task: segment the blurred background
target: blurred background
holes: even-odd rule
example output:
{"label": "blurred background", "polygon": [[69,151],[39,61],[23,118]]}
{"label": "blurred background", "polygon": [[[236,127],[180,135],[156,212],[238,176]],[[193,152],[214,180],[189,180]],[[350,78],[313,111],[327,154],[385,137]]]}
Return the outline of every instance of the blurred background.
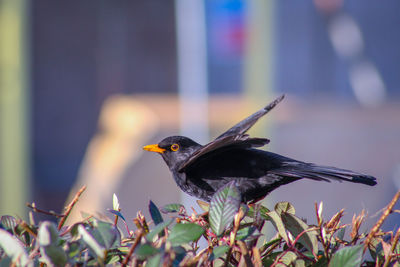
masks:
{"label": "blurred background", "polygon": [[[0,2],[0,214],[26,216],[25,203],[34,201],[39,208],[61,213],[66,201],[84,184],[88,187],[77,207],[72,221],[80,218],[80,211],[106,213],[105,209],[112,207],[112,194],[117,193],[125,218],[133,218],[138,210],[146,212],[149,199],[160,205],[183,201],[187,207],[198,205],[179,191],[161,157],[153,153],[143,153],[142,146],[157,142],[169,135],[184,134],[202,143],[206,143],[240,120],[267,104],[279,94],[285,93],[287,98],[270,113],[250,132],[254,135],[271,138],[271,142],[265,149],[304,161],[350,169],[378,177],[378,185],[373,188],[357,184],[299,181],[275,190],[264,202],[270,209],[278,201],[293,202],[300,217],[314,218],[313,203],[323,201],[326,217],[345,207],[348,223],[354,214],[366,209],[374,222],[378,213],[400,188],[400,35],[400,2],[395,0],[379,1],[368,0],[362,1],[318,0],[311,1],[215,0],[94,1],[4,0]],[[400,224],[394,215],[386,223],[387,229]]]}

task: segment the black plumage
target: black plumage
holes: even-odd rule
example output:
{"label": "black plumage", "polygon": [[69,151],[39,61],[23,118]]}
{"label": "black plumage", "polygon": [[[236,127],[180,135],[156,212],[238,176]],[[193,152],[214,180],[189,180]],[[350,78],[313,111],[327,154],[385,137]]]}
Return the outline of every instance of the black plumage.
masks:
{"label": "black plumage", "polygon": [[272,109],[283,99],[283,95],[273,102],[240,122],[208,144],[203,146],[184,136],[173,136],[165,138],[158,144],[144,146],[146,150],[160,153],[172,173],[177,184],[184,192],[208,202],[214,193],[229,182],[234,181],[241,194],[243,202],[254,202],[265,197],[270,192],[282,185],[304,178],[313,180],[330,182],[332,180],[360,183],[372,186],[376,184],[376,179],[371,176],[333,167],[323,166],[302,162],[273,153],[256,149],[269,143],[267,138],[251,138],[246,133],[258,120]]}

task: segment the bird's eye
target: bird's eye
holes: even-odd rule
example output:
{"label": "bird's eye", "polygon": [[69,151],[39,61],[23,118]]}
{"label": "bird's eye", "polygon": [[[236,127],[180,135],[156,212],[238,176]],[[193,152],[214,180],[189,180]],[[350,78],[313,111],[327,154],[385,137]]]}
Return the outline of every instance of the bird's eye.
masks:
{"label": "bird's eye", "polygon": [[179,145],[177,144],[172,144],[174,145],[170,145],[172,146],[170,147],[172,151],[177,151],[179,149]]}

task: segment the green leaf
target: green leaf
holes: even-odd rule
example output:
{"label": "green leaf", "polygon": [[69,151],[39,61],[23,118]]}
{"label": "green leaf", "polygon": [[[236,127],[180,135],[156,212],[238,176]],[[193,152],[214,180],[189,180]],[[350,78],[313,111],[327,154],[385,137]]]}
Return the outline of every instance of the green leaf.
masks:
{"label": "green leaf", "polygon": [[295,262],[295,267],[306,267],[305,261],[301,259],[297,259]]}
{"label": "green leaf", "polygon": [[323,203],[322,200],[318,206],[318,208],[317,213],[319,218],[322,219],[323,205]]}
{"label": "green leaf", "polygon": [[116,266],[117,264],[118,263],[119,263],[121,257],[118,255],[114,255],[110,256],[108,255],[105,263],[108,264],[105,266]]}
{"label": "green leaf", "polygon": [[276,244],[280,242],[281,242],[282,238],[280,237],[278,238],[274,238],[267,242],[260,248],[260,252],[261,254],[264,253],[267,249]]}
{"label": "green leaf", "polygon": [[161,214],[157,206],[150,200],[149,205],[149,211],[155,225],[159,224],[159,223],[163,222],[163,219]]}
{"label": "green leaf", "polygon": [[126,246],[122,246],[117,249],[123,254],[128,254],[130,248]]}
{"label": "green leaf", "polygon": [[[262,260],[263,266],[269,266],[273,265],[276,259],[281,253],[282,252],[273,252],[269,254],[268,255],[267,257],[263,257]],[[276,265],[274,266],[278,266],[280,265]]]}
{"label": "green leaf", "polygon": [[312,267],[324,267],[328,266],[328,261],[326,257],[324,256],[323,256],[319,258],[317,262],[312,265]]}
{"label": "green leaf", "polygon": [[204,232],[204,229],[200,226],[196,224],[190,223],[179,223],[181,224],[176,224],[171,230],[169,234],[168,241],[170,241],[173,246],[175,246],[187,243],[198,240]]}
{"label": "green leaf", "polygon": [[258,210],[259,211],[261,204],[256,204],[252,205],[249,205],[249,210],[247,214],[248,217],[254,218],[257,214]]}
{"label": "green leaf", "polygon": [[240,205],[241,196],[236,186],[234,181],[232,181],[216,192],[213,196],[210,203],[209,218],[210,227],[217,236],[221,236],[228,227],[232,224],[234,217],[238,210]]}
{"label": "green leaf", "polygon": [[181,204],[178,204],[174,203],[172,204],[168,204],[164,206],[160,209],[162,211],[160,212],[167,213],[173,213],[180,212],[181,209],[185,207]]}
{"label": "green leaf", "polygon": [[43,258],[47,265],[64,266],[67,262],[68,258],[66,253],[63,249],[61,245],[59,234],[56,226],[53,222],[45,221],[40,224],[37,239],[40,247],[40,251]]}
{"label": "green leaf", "polygon": [[269,217],[268,220],[270,220],[273,225],[278,232],[281,237],[288,243],[289,241],[288,234],[287,236],[286,230],[281,218],[277,212],[275,211],[271,211],[265,214]]}
{"label": "green leaf", "polygon": [[120,206],[118,198],[116,194],[114,192],[113,197],[113,210],[118,211],[120,210]]}
{"label": "green leaf", "polygon": [[62,248],[62,247],[54,245],[49,245],[44,247],[40,247],[40,250],[41,254],[45,260],[46,264],[50,266],[64,266],[67,262],[68,258],[66,253]]}
{"label": "green leaf", "polygon": [[261,218],[265,220],[269,220],[270,219],[267,214],[270,210],[264,206],[260,204],[255,204],[257,205],[253,205],[249,206],[249,210],[247,214],[248,217],[253,218],[260,216]]}
{"label": "green leaf", "polygon": [[212,261],[216,259],[217,259],[222,256],[229,251],[229,246],[227,245],[223,245],[221,246],[214,247],[212,252],[209,257],[209,260]]}
{"label": "green leaf", "polygon": [[45,221],[41,223],[39,227],[37,240],[38,240],[40,246],[46,246],[54,244],[58,244],[59,236],[57,228],[55,224],[49,221]]}
{"label": "green leaf", "polygon": [[288,202],[280,202],[276,204],[274,209],[279,215],[283,213],[288,213],[294,215],[295,213],[295,209],[293,205]]}
{"label": "green leaf", "polygon": [[36,233],[37,235],[37,231],[36,226],[34,229],[33,227],[29,225],[25,225],[25,227],[22,226],[22,224],[17,224],[17,225],[14,229],[14,235],[18,236],[21,241],[23,241],[26,246],[29,246],[31,242],[31,237],[27,230],[25,229],[28,228],[32,233]]}
{"label": "green leaf", "polygon": [[119,217],[124,221],[126,222],[126,221],[124,217],[120,211],[115,210],[111,209],[108,209],[106,210],[113,214]]}
{"label": "green leaf", "polygon": [[243,240],[247,239],[252,236],[254,235],[256,236],[260,234],[255,226],[250,226],[238,230],[236,236],[236,240]]}
{"label": "green leaf", "polygon": [[99,244],[93,236],[86,230],[84,226],[80,224],[79,226],[78,224],[78,231],[82,238],[82,239],[88,246],[99,258],[104,260],[105,254],[105,248]]}
{"label": "green leaf", "polygon": [[78,226],[82,224],[83,223],[77,222],[79,223],[76,223],[71,226],[70,227],[70,232],[69,230],[71,237],[79,237]]}
{"label": "green leaf", "polygon": [[360,266],[362,262],[363,252],[363,244],[359,245],[349,247],[345,247],[337,251],[333,256],[330,262],[329,263],[329,267],[334,267],[338,266],[343,267],[356,267]]}
{"label": "green leaf", "polygon": [[120,233],[116,227],[113,224],[106,222],[96,220],[95,219],[93,223],[94,227],[90,229],[89,228],[89,232],[96,240],[101,246],[107,249],[116,248],[120,246],[121,238]]}
{"label": "green leaf", "polygon": [[8,257],[11,258],[14,263],[17,263],[18,266],[33,266],[33,264],[29,259],[28,255],[23,246],[22,242],[13,236],[7,231],[2,229],[0,229],[0,246]]}
{"label": "green leaf", "polygon": [[145,265],[145,267],[157,267],[162,266],[161,263],[162,254],[158,253],[160,254],[157,254],[153,256],[148,259]]}
{"label": "green leaf", "polygon": [[82,247],[81,242],[77,241],[73,241],[68,243],[68,247],[67,252],[69,257],[72,258],[79,254],[83,248]]}
{"label": "green leaf", "polygon": [[290,251],[285,251],[280,255],[283,255],[279,258],[279,262],[284,264],[284,265],[288,266],[294,262],[297,258],[297,256],[294,252]]}
{"label": "green leaf", "polygon": [[270,218],[267,215],[268,212],[270,212],[270,210],[264,206],[261,205],[259,208],[259,211],[260,217],[264,219],[264,220],[268,220]]}
{"label": "green leaf", "polygon": [[1,254],[2,250],[0,248],[0,253],[1,257],[0,262],[0,267],[8,267],[13,266],[12,261],[13,260],[9,257],[5,255],[3,255]]}
{"label": "green leaf", "polygon": [[153,241],[154,237],[158,235],[160,233],[173,222],[173,219],[169,219],[171,220],[165,221],[159,224],[149,232],[146,236],[146,237],[149,241]]}
{"label": "green leaf", "polygon": [[0,220],[0,224],[4,227],[4,229],[12,232],[15,233],[15,231],[14,230],[17,225],[16,219],[12,216],[6,215],[2,216],[1,216]]}
{"label": "green leaf", "polygon": [[381,261],[383,262],[385,258],[385,254],[383,248],[380,238],[372,238],[368,246],[370,253],[372,257],[375,261]]}
{"label": "green leaf", "polygon": [[[282,220],[286,228],[293,236],[295,238],[304,231],[310,228],[306,223],[294,215],[292,214],[283,212],[281,215]],[[298,241],[306,248],[315,255],[318,253],[318,245],[317,234],[315,230],[311,230],[313,231],[308,231],[302,234]]]}
{"label": "green leaf", "polygon": [[393,252],[393,254],[400,254],[400,243],[398,242]]}
{"label": "green leaf", "polygon": [[143,260],[148,258],[149,257],[154,255],[160,251],[156,248],[155,248],[149,244],[148,243],[144,243],[135,249],[135,253],[138,257],[139,259]]}
{"label": "green leaf", "polygon": [[209,210],[210,204],[206,202],[199,200],[196,201],[199,206],[204,212],[208,212]]}

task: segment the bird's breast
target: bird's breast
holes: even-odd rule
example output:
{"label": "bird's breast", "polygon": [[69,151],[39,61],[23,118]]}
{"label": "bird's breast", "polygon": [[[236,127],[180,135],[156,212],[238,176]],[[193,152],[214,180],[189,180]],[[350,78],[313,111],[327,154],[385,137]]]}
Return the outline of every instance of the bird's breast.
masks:
{"label": "bird's breast", "polygon": [[195,181],[186,176],[186,173],[173,172],[173,177],[176,183],[180,188],[181,190],[190,195],[201,199],[206,201],[210,201],[211,198],[214,193],[215,192],[213,188],[208,185],[205,181]]}

